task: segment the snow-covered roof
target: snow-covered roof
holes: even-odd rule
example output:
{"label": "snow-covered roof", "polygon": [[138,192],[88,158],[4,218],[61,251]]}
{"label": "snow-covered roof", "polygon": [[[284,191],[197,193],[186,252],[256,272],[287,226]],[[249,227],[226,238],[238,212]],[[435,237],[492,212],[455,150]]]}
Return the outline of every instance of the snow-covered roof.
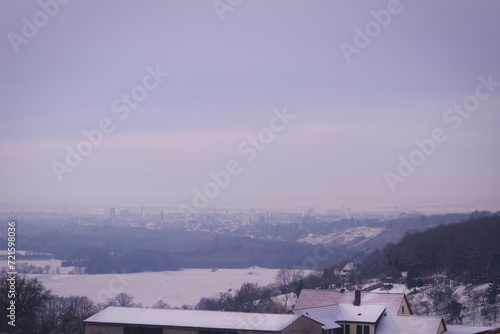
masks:
{"label": "snow-covered roof", "polygon": [[301,314],[314,320],[322,324],[322,328],[326,330],[340,328],[341,326],[336,323],[336,316],[338,313],[338,306],[337,304],[331,305],[313,308],[292,311],[296,314]]}
{"label": "snow-covered roof", "polygon": [[439,317],[408,315],[391,315],[387,314],[387,316],[383,316],[377,329],[377,334],[417,334],[424,333],[437,334],[442,322],[444,324],[443,320]]}
{"label": "snow-covered roof", "polygon": [[281,331],[299,319],[303,315],[283,314],[268,314],[233,312],[211,311],[164,309],[130,308],[117,307],[109,307],[104,310],[96,314],[85,320],[88,323],[111,324],[144,325],[154,326],[173,327],[205,328],[218,329],[253,330],[266,331]]}
{"label": "snow-covered roof", "polygon": [[365,305],[357,306],[350,304],[340,304],[338,311],[337,321],[356,322],[375,323],[385,310],[385,306],[381,305]]}
{"label": "snow-covered roof", "polygon": [[353,270],[357,270],[357,268],[353,262],[350,262],[346,264],[343,269]]}
{"label": "snow-covered roof", "polygon": [[296,314],[301,314],[323,324],[323,329],[327,330],[342,327],[336,323],[338,322],[347,322],[370,323],[375,323],[383,313],[385,311],[385,307],[381,305],[373,305],[357,306],[346,304],[336,304],[332,305],[298,310],[293,311]]}
{"label": "snow-covered roof", "polygon": [[[335,304],[353,304],[355,299],[355,291],[344,291],[344,292],[329,290],[309,290],[305,289],[302,290],[295,306],[295,310]],[[367,292],[361,291],[361,306],[370,305],[384,305],[388,314],[398,314],[399,309],[404,299],[404,293],[383,293]]]}
{"label": "snow-covered roof", "polygon": [[458,325],[447,325],[447,330],[444,334],[471,334],[486,333],[493,330],[499,328],[485,327],[466,326]]}

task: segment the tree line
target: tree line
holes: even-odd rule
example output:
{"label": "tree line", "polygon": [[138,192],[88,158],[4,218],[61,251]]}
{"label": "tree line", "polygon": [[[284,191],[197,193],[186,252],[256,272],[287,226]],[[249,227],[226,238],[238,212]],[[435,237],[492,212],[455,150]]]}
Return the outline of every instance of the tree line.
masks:
{"label": "tree line", "polygon": [[85,274],[99,274],[116,272],[129,273],[149,271],[177,270],[181,268],[247,268],[253,266],[257,266],[269,268],[300,266],[302,260],[311,255],[314,246],[295,242],[260,240],[242,237],[218,237],[210,247],[197,249],[186,252],[172,252],[162,249],[132,249],[124,251],[101,248],[84,248],[76,250],[63,261],[63,266],[85,267]]}

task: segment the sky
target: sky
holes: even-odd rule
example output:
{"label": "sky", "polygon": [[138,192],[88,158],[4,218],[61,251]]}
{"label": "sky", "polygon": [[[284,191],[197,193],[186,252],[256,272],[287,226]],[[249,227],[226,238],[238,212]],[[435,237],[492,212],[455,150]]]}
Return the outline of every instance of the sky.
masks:
{"label": "sky", "polygon": [[301,0],[84,1],[54,0],[25,1],[0,1],[0,203],[5,207],[45,205],[137,205],[151,205],[197,210],[215,207],[311,207],[334,210],[345,206],[358,211],[376,208],[451,208],[499,210],[500,206],[500,112],[500,26],[498,1],[349,1]]}

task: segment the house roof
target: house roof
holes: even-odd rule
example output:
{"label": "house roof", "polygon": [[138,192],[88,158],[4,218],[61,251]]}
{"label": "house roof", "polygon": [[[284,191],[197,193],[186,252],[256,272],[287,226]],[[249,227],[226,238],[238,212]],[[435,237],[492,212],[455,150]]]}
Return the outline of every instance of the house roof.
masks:
{"label": "house roof", "polygon": [[353,322],[357,322],[374,323],[378,320],[385,310],[387,308],[383,305],[367,305],[355,306],[351,304],[339,304],[338,321]]}
{"label": "house roof", "polygon": [[203,328],[220,329],[250,330],[269,331],[281,331],[299,319],[303,315],[283,314],[267,314],[232,312],[210,311],[188,310],[158,309],[109,307],[104,310],[96,314],[85,320],[85,323],[111,324],[146,325],[152,326],[175,327]]}
{"label": "house roof", "polygon": [[373,305],[357,306],[346,304],[335,304],[333,305],[297,310],[294,311],[295,314],[301,314],[323,324],[323,329],[327,330],[342,327],[336,323],[338,322],[347,322],[370,323],[375,323],[385,311],[385,306],[379,305]]}
{"label": "house roof", "polygon": [[491,332],[495,330],[499,330],[499,328],[485,327],[466,326],[458,325],[449,325],[448,327],[447,325],[447,330],[444,334],[470,334],[487,333],[491,331]]}
{"label": "house roof", "polygon": [[357,268],[353,262],[350,262],[346,264],[343,268],[344,269],[358,270],[357,269]]}
{"label": "house roof", "polygon": [[297,310],[292,311],[296,314],[301,314],[318,322],[322,324],[323,329],[327,330],[331,329],[340,328],[341,326],[336,323],[336,317],[334,316],[338,314],[338,303],[333,305],[324,306],[320,307],[312,308]]}
{"label": "house roof", "polygon": [[[355,297],[355,291],[345,291],[345,292],[329,290],[309,290],[305,289],[301,291],[295,307],[296,310],[321,306],[325,306],[335,304],[353,304]],[[361,291],[361,306],[370,305],[381,305],[385,306],[387,313],[394,314],[398,314],[399,309],[405,297],[404,293],[385,293],[367,292]]]}
{"label": "house roof", "polygon": [[419,333],[437,334],[441,324],[446,328],[443,319],[439,317],[409,315],[408,315],[388,315],[383,317],[382,318],[377,329],[377,334],[421,334]]}

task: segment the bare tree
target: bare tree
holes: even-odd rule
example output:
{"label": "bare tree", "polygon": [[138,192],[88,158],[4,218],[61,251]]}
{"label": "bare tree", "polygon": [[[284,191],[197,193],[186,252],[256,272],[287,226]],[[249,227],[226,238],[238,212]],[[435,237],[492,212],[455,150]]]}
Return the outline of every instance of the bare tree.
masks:
{"label": "bare tree", "polygon": [[92,315],[97,312],[97,308],[93,301],[86,297],[74,296],[62,298],[62,307],[63,311],[60,317],[59,327],[59,331],[62,331],[64,333],[76,333],[84,334],[84,325],[83,320],[84,320]]}
{"label": "bare tree", "polygon": [[133,302],[134,298],[133,296],[122,292],[115,296],[115,300],[117,301],[117,306],[124,307],[134,307],[138,305]]}
{"label": "bare tree", "polygon": [[142,307],[142,305],[138,303],[134,303],[133,300],[134,300],[134,296],[123,292],[113,297],[109,298],[103,303],[98,304],[97,307],[100,310],[104,309],[110,306],[131,307]]}
{"label": "bare tree", "polygon": [[413,312],[417,315],[424,315],[429,316],[430,310],[430,305],[429,301],[426,300],[425,295],[424,293],[417,293],[419,294],[414,294],[409,296],[409,301],[412,306],[412,308]]}
{"label": "bare tree", "polygon": [[9,318],[4,318],[0,323],[0,332],[9,332],[14,329],[17,332],[33,332],[38,330],[40,326],[39,314],[43,311],[45,302],[51,298],[51,293],[35,278],[28,278],[24,276],[16,275],[10,275],[5,272],[0,272],[0,306],[2,310],[7,310],[11,305],[13,299],[9,299],[10,291],[15,291],[15,327],[8,324]]}
{"label": "bare tree", "polygon": [[236,293],[236,299],[238,303],[239,307],[241,311],[250,312],[254,311],[254,301],[262,298],[261,291],[257,283],[244,283],[241,287]]}
{"label": "bare tree", "polygon": [[497,320],[497,316],[499,311],[498,308],[498,297],[500,293],[500,289],[497,283],[491,283],[488,287],[486,291],[487,302],[491,307],[491,312],[493,315],[495,323]]}
{"label": "bare tree", "polygon": [[43,333],[49,333],[54,332],[58,329],[59,321],[60,315],[61,317],[63,307],[62,304],[63,297],[55,296],[46,301],[45,300],[43,311],[40,315],[40,331]]}
{"label": "bare tree", "polygon": [[155,309],[169,309],[172,307],[169,304],[162,299],[160,299],[154,304],[153,304],[152,308]]}
{"label": "bare tree", "polygon": [[282,287],[286,287],[290,286],[293,282],[299,281],[300,279],[304,277],[303,271],[302,270],[292,269],[280,269],[277,274],[276,277],[276,283]]}

